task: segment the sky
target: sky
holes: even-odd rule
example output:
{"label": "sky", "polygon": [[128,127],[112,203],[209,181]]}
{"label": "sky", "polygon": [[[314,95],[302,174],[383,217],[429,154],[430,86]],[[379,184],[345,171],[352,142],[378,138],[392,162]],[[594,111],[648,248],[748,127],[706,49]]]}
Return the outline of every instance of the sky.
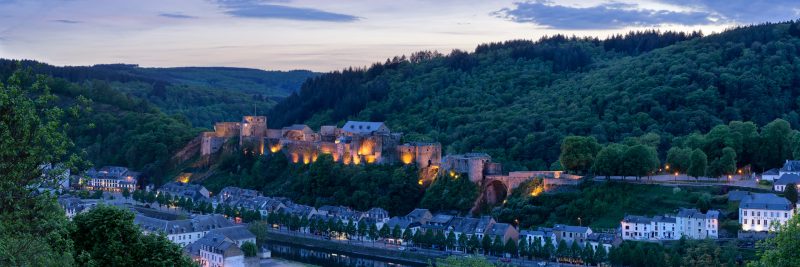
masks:
{"label": "sky", "polygon": [[800,0],[653,0],[639,1],[617,0],[534,0],[530,1],[454,0],[217,0],[0,0],[0,58],[32,59],[56,65],[84,65],[118,63],[138,64],[147,67],[207,66],[245,67],[272,70],[308,69],[315,71],[329,71],[351,67],[361,67],[399,55],[408,55],[416,51],[431,50],[448,53],[453,49],[472,51],[478,44],[516,39],[534,39],[559,33],[570,35],[606,37],[613,34],[643,29],[678,30],[701,30],[707,34],[719,32],[736,25],[783,21],[800,18]]}

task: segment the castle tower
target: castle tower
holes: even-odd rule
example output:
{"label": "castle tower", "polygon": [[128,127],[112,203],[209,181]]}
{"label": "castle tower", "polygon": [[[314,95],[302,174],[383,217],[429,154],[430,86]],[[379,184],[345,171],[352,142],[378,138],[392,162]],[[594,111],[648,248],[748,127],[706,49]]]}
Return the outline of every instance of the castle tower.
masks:
{"label": "castle tower", "polygon": [[240,134],[239,133],[240,141],[239,145],[243,148],[247,147],[251,149],[257,149],[262,155],[264,150],[264,139],[267,135],[267,120],[266,116],[244,116],[241,123]]}

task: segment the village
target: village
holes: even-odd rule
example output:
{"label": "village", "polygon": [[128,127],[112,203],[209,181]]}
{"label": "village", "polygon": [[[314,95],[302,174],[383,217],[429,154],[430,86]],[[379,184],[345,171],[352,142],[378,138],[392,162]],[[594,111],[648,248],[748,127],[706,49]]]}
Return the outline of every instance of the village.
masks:
{"label": "village", "polygon": [[[720,227],[722,212],[714,209],[702,210],[692,207],[680,208],[673,213],[650,216],[627,214],[614,229],[593,229],[587,226],[559,224],[522,229],[512,222],[501,222],[490,216],[469,217],[445,213],[435,213],[419,207],[407,214],[391,216],[386,210],[376,207],[361,211],[341,206],[313,206],[298,204],[287,198],[266,196],[258,191],[229,186],[218,192],[211,192],[200,184],[193,183],[184,177],[158,187],[139,184],[140,174],[124,167],[108,166],[78,174],[77,183],[59,182],[60,190],[64,191],[58,200],[69,218],[100,205],[115,205],[136,213],[135,223],[141,227],[143,233],[165,234],[169,240],[183,247],[186,253],[202,266],[237,266],[252,265],[253,258],[268,257],[269,253],[249,229],[254,225],[266,225],[270,231],[300,234],[326,242],[342,242],[354,246],[362,245],[414,253],[428,251],[434,255],[469,254],[478,253],[503,262],[533,260],[580,264],[596,264],[606,262],[616,246],[627,240],[660,243],[685,239],[708,240],[726,239],[761,240],[795,215],[797,205],[774,193],[734,190],[727,193],[727,201],[738,204],[739,232],[722,234]],[[534,196],[547,193],[554,188],[575,186],[588,178],[557,171],[528,171],[503,173],[501,165],[482,152],[441,156],[441,146],[437,143],[416,143],[398,144],[401,134],[391,133],[383,123],[369,122],[347,122],[343,128],[323,126],[320,133],[313,133],[307,126],[296,125],[279,130],[266,130],[266,117],[246,117],[240,125],[227,123],[201,135],[202,145],[199,150],[206,161],[224,148],[223,144],[235,136],[230,132],[239,132],[242,149],[256,149],[261,153],[282,154],[296,164],[307,164],[314,161],[320,153],[333,154],[336,161],[342,164],[380,164],[394,162],[420,165],[420,184],[429,183],[439,175],[462,176],[481,186],[483,201],[501,203],[512,189],[531,179],[543,179],[542,187],[530,194]],[[738,176],[739,180],[768,181],[776,193],[785,191],[787,185],[796,186],[800,175],[800,161],[787,161],[784,167],[751,176]],[[678,186],[667,182],[664,186]]]}

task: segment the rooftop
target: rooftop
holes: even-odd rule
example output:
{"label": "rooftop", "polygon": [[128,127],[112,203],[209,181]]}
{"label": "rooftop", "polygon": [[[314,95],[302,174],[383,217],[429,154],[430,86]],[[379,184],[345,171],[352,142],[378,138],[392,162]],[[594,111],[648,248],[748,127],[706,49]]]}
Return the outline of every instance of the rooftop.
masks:
{"label": "rooftop", "polygon": [[773,183],[776,185],[784,185],[793,184],[797,185],[800,181],[800,175],[799,175],[792,173],[788,173],[781,175],[778,180]]}
{"label": "rooftop", "polygon": [[739,206],[740,209],[758,209],[775,210],[788,211],[794,209],[790,203],[787,199],[783,198],[771,193],[751,193],[748,197],[744,198],[741,202]]}
{"label": "rooftop", "polygon": [[372,133],[378,131],[382,128],[388,132],[388,129],[383,122],[371,122],[353,121],[349,121],[341,128],[347,132],[365,134]]}

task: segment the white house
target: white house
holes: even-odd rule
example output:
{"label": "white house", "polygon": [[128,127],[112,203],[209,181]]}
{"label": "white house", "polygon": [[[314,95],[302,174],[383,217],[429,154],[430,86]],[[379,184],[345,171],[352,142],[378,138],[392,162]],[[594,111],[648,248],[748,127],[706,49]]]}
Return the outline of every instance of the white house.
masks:
{"label": "white house", "polygon": [[742,226],[742,229],[746,231],[772,231],[777,224],[784,224],[794,215],[795,207],[786,199],[773,194],[765,193],[751,193],[742,199],[739,208],[739,222]]}
{"label": "white house", "polygon": [[629,215],[624,218],[621,223],[622,240],[644,240],[648,241],[665,240],[677,240],[684,236],[693,239],[718,238],[718,223],[719,211],[711,210],[704,214],[695,209],[681,209],[676,216],[668,216],[670,215],[649,217]]}
{"label": "white house", "polygon": [[713,210],[709,210],[705,215],[696,209],[681,209],[676,216],[676,226],[680,234],[688,238],[697,239],[713,238],[714,239],[718,238],[718,229],[719,225],[718,221],[719,215],[719,211]]}
{"label": "white house", "polygon": [[126,189],[131,192],[135,191],[137,188],[137,184],[140,174],[140,173],[128,170],[128,168],[116,166],[105,166],[98,170],[92,168],[85,173],[85,180],[82,180],[82,185],[88,190],[101,190],[115,192],[121,192]]}
{"label": "white house", "polygon": [[539,228],[536,230],[524,230],[520,232],[520,242],[527,242],[528,245],[532,245],[537,240],[543,248],[546,245],[548,240],[553,247],[557,247],[557,239],[555,234],[551,228]]}
{"label": "white house", "polygon": [[780,176],[780,174],[779,169],[775,168],[773,168],[762,173],[761,176],[761,180],[769,181],[773,181],[777,180]]}
{"label": "white house", "polygon": [[800,188],[800,175],[792,173],[788,173],[786,174],[782,174],[779,179],[774,182],[773,186],[773,190],[779,192],[784,192],[785,189],[788,184],[794,184],[799,190]]}
{"label": "white house", "polygon": [[221,215],[203,215],[197,216],[191,219],[170,221],[153,218],[137,214],[134,220],[135,224],[139,225],[142,230],[145,234],[160,232],[165,233],[170,241],[184,247],[200,239],[211,231],[217,229],[235,226],[232,222]]}
{"label": "white house", "polygon": [[244,253],[232,240],[218,233],[209,233],[186,248],[185,249],[191,256],[194,261],[203,267],[232,267],[245,266],[244,259]]}
{"label": "white house", "polygon": [[628,215],[621,221],[622,236],[623,240],[651,240],[652,230],[653,219],[642,216]]}

